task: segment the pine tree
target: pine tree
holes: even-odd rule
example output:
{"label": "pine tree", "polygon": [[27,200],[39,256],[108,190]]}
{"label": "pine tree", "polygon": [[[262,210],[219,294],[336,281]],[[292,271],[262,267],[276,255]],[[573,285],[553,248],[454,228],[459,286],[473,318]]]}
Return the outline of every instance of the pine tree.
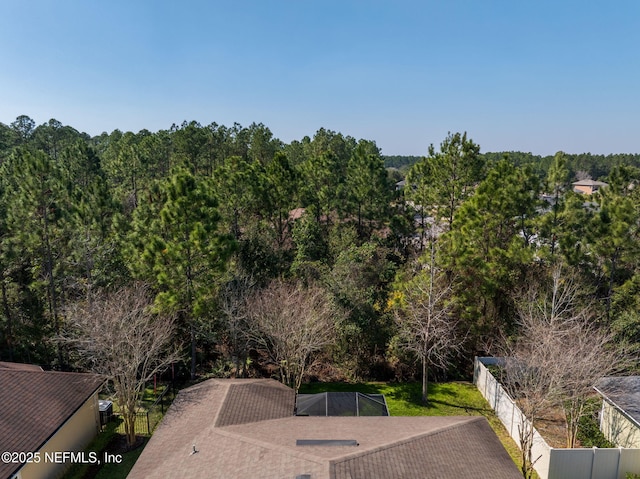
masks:
{"label": "pine tree", "polygon": [[150,282],[159,290],[155,301],[161,309],[176,312],[183,325],[188,331],[191,347],[191,376],[195,378],[196,364],[196,345],[198,332],[207,322],[220,272],[225,268],[227,260],[233,251],[235,243],[229,236],[220,233],[218,229],[220,218],[210,179],[196,177],[184,169],[178,169],[149,195],[150,201],[135,211],[133,219],[133,230],[130,236],[129,258],[135,275]]}

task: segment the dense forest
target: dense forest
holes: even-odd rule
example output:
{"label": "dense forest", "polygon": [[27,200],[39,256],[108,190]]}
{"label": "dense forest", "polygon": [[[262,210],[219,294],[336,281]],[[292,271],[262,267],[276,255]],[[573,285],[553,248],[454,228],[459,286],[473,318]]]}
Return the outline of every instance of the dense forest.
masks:
{"label": "dense forest", "polygon": [[[451,134],[422,157],[383,157],[375,142],[320,128],[313,137],[285,144],[263,124],[225,126],[187,122],[156,132],[111,132],[92,137],[55,120],[39,125],[25,115],[0,126],[0,360],[29,362],[60,370],[86,367],[60,338],[67,329],[70,311],[103,293],[140,282],[152,290],[154,309],[176,317],[175,344],[181,345],[185,375],[275,375],[295,386],[303,378],[365,379],[405,379],[428,374],[466,376],[474,354],[491,352],[501,338],[517,335],[517,304],[527,286],[543,282],[558,265],[580,282],[580,301],[588,303],[594,322],[616,334],[616,340],[632,348],[640,342],[639,289],[640,225],[640,155],[558,154],[545,158],[526,153],[485,153],[465,134]],[[605,181],[610,185],[591,197],[572,191],[571,182],[586,177]],[[433,330],[450,341],[433,347]],[[430,329],[442,313],[448,329]],[[395,185],[406,178],[404,189]]]}

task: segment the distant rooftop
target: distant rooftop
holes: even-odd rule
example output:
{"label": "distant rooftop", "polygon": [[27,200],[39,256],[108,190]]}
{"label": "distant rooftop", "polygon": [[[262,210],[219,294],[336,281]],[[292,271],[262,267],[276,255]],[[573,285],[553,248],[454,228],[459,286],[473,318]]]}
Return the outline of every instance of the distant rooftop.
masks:
{"label": "distant rooftop", "polygon": [[596,390],[610,403],[616,407],[628,416],[640,426],[640,376],[626,376],[622,377],[606,377],[601,379],[595,386]]}
{"label": "distant rooftop", "polygon": [[608,186],[608,183],[590,179],[587,179],[578,181],[572,183],[572,185],[577,186],[594,186],[601,187]]}

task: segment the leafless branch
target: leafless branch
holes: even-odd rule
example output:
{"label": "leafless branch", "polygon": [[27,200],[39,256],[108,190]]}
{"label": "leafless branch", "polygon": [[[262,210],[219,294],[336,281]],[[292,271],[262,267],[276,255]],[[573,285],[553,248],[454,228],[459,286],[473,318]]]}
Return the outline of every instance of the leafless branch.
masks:
{"label": "leafless branch", "polygon": [[153,314],[151,296],[147,287],[140,283],[110,293],[106,292],[95,294],[88,300],[71,305],[66,312],[66,321],[64,333],[60,339],[74,348],[85,365],[95,373],[102,375],[113,383],[117,403],[123,412],[129,444],[135,443],[135,415],[139,398],[147,382],[173,362],[179,359],[178,349],[172,342],[175,336],[174,317]]}
{"label": "leafless branch", "polygon": [[341,314],[325,290],[317,286],[304,287],[300,284],[278,281],[274,281],[266,288],[257,292],[247,299],[247,308],[249,323],[246,331],[255,347],[267,354],[271,362],[279,368],[282,381],[298,390],[313,354],[332,344],[335,338],[336,324],[341,319]]}

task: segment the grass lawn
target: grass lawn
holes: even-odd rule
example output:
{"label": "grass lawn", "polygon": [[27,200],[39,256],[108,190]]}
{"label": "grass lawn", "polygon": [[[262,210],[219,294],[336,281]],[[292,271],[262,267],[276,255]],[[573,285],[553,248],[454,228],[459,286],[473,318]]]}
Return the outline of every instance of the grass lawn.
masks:
{"label": "grass lawn", "polygon": [[122,462],[119,464],[112,463],[103,465],[95,476],[96,479],[125,479],[145,447],[149,439],[148,437],[145,437],[142,445],[131,451],[122,454]]}
{"label": "grass lawn", "polygon": [[428,406],[421,405],[421,383],[383,383],[372,382],[368,383],[314,383],[302,385],[299,392],[305,394],[331,391],[358,392],[369,394],[384,394],[391,416],[473,416],[478,415],[485,416],[507,451],[519,468],[520,464],[520,450],[507,431],[476,387],[471,383],[464,382],[430,383],[428,390]]}

